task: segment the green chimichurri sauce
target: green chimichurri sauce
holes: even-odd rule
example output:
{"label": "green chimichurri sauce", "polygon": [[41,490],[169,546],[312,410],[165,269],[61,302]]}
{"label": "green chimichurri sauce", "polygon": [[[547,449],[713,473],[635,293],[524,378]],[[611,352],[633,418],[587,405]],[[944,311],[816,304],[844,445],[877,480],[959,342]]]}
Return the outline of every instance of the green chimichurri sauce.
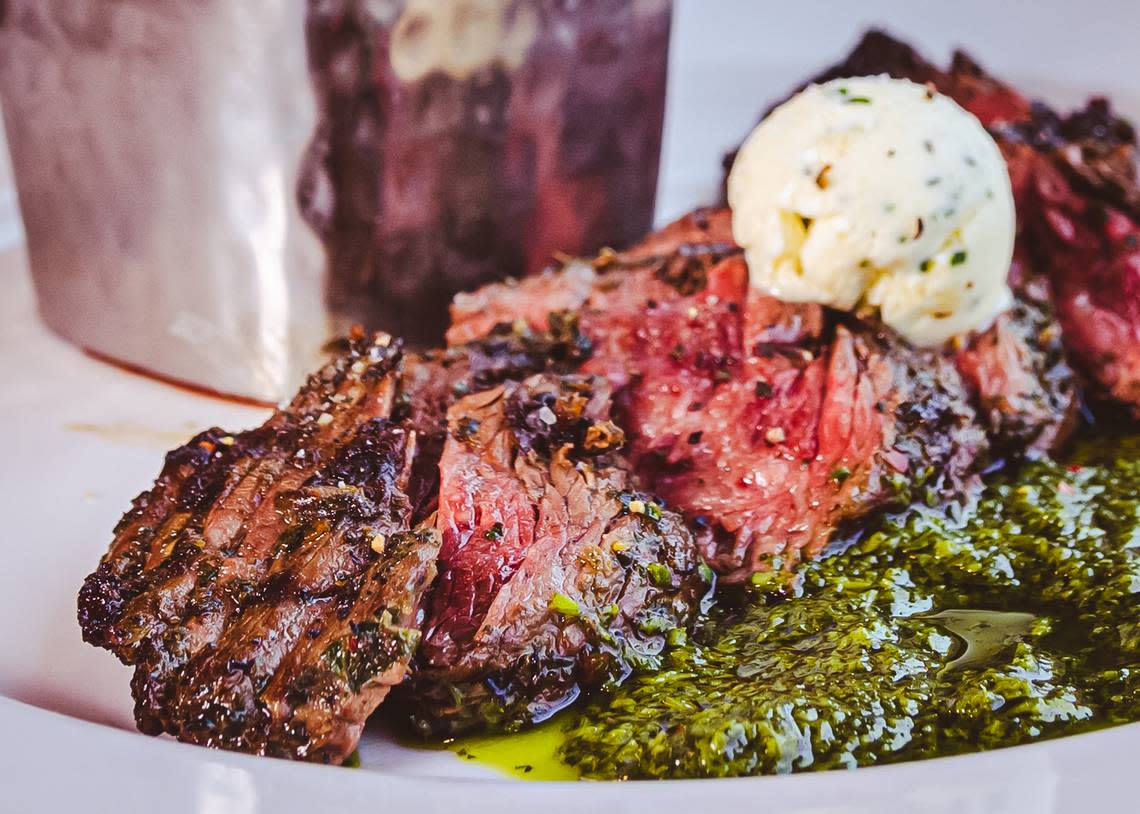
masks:
{"label": "green chimichurri sauce", "polygon": [[[886,520],[844,552],[801,566],[789,596],[764,579],[738,607],[717,606],[689,640],[670,649],[663,670],[634,677],[612,695],[595,698],[565,724],[530,735],[543,740],[542,754],[518,764],[553,766],[551,742],[559,758],[584,778],[640,778],[729,776],[861,766],[993,748],[1140,719],[1140,435],[1083,442],[1066,462],[1037,461],[991,479],[975,505],[965,510],[920,510]],[[480,740],[464,747],[478,760]]]}

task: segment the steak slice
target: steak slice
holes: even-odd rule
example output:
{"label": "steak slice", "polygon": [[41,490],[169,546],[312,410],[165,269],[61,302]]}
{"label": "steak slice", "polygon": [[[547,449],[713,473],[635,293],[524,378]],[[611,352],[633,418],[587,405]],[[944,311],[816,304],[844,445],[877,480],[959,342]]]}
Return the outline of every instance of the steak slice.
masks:
{"label": "steak slice", "polygon": [[[1052,288],[1042,296],[1026,295],[1014,279],[1015,288],[1043,317],[1011,315],[1023,347],[1016,355],[1036,361],[1036,386],[1022,399],[1000,399],[985,406],[985,412],[1049,403],[1056,405],[1054,426],[1035,434],[1042,439],[1063,440],[1065,427],[1071,424],[1077,396],[1058,357],[1049,350],[1057,338],[1054,329],[1046,324],[1047,339],[1034,348],[1032,325],[1042,317],[1047,324],[1055,312],[1064,349],[1098,395],[1116,399],[1140,416],[1140,188],[1136,177],[1135,132],[1129,124],[1114,115],[1107,100],[1093,98],[1085,108],[1063,118],[1041,103],[1028,101],[1019,92],[988,74],[970,56],[957,51],[947,72],[930,65],[909,46],[880,31],[871,31],[845,60],[815,79],[883,73],[920,82],[930,82],[975,115],[991,130],[1006,158],[1018,211],[1018,254],[1047,278]],[[981,371],[1001,371],[1011,346],[1007,337],[995,344],[995,358],[978,366],[967,360],[966,366]],[[1024,438],[1025,415],[1014,421],[1015,435]],[[996,389],[991,382],[982,392]]]}
{"label": "steak slice", "polygon": [[[1009,163],[1024,162],[1020,199],[1025,215],[1021,231],[1028,251],[1052,283],[1055,303],[1069,357],[1088,380],[1093,395],[1118,401],[1140,418],[1140,188],[1135,179],[1134,140],[1129,129],[1125,146],[1113,136],[1126,126],[1107,109],[1107,103],[1093,101],[1087,110],[1076,113],[1055,127],[1039,109],[1031,122],[1001,130]],[[1073,122],[1094,118],[1102,114],[1105,122],[1083,135]],[[1035,129],[1028,137],[1034,152],[1014,140]]]}
{"label": "steak slice", "polygon": [[1076,425],[1079,395],[1074,373],[1067,363],[1059,326],[1054,316],[1049,285],[1043,277],[1030,271],[1030,264],[1022,257],[1015,255],[1011,275],[1017,295],[1011,308],[1000,316],[989,329],[972,337],[954,353],[954,361],[962,377],[975,395],[981,419],[997,455],[1019,455],[1038,451],[1045,452],[1058,448]]}
{"label": "steak slice", "polygon": [[[389,336],[355,337],[344,354],[313,376],[293,401],[256,430],[232,435],[210,429],[171,454],[154,488],[140,497],[116,530],[115,541],[79,594],[79,618],[86,640],[112,650],[135,669],[136,721],[145,733],[169,732],[182,740],[256,753],[339,762],[353,750],[366,717],[402,677],[419,635],[415,625],[419,600],[432,576],[439,537],[433,532],[409,534],[411,504],[406,493],[415,447],[415,433],[389,420],[402,352]],[[368,658],[359,653],[361,641],[368,642]]]}
{"label": "steak slice", "polygon": [[154,487],[140,497],[118,526],[111,548],[80,591],[79,618],[86,641],[110,649],[136,670],[132,684],[139,728],[154,735],[165,731],[187,741],[243,751],[312,760],[339,761],[352,751],[366,718],[403,674],[419,640],[420,598],[433,577],[440,540],[432,522],[448,406],[461,395],[540,370],[576,367],[588,351],[572,320],[554,320],[555,330],[539,334],[519,326],[505,327],[461,348],[408,356],[386,335],[367,338],[359,332],[344,344],[341,355],[312,377],[292,402],[255,430],[231,435],[214,428],[171,453]]}
{"label": "steak slice", "polygon": [[414,708],[412,722],[421,734],[450,735],[487,725],[510,729],[543,720],[575,699],[583,687],[595,687],[624,678],[633,666],[655,664],[665,646],[667,633],[687,627],[702,591],[693,539],[678,516],[631,488],[629,475],[615,451],[625,442],[622,432],[609,420],[610,390],[604,379],[540,375],[465,397],[448,411],[448,435],[441,463],[441,493],[437,522],[443,540],[436,583],[415,678],[406,696]]}
{"label": "steak slice", "polygon": [[543,321],[543,331],[534,331],[520,322],[487,325],[486,330],[460,346],[413,355],[401,368],[394,417],[407,422],[416,432],[418,449],[414,466],[411,490],[415,506],[414,519],[418,523],[434,510],[439,486],[438,466],[447,434],[446,412],[456,400],[470,393],[485,390],[507,380],[520,380],[534,373],[548,370],[566,372],[576,369],[591,352],[589,343],[579,332],[574,316],[557,314]]}
{"label": "steak slice", "polygon": [[378,417],[365,424],[298,489],[278,494],[277,506],[285,527],[266,580],[216,642],[179,672],[167,710],[168,730],[184,741],[252,753],[340,763],[353,751],[367,718],[404,674],[419,640],[419,601],[434,575],[439,539],[433,528],[409,533],[411,503],[406,493],[415,448],[414,433]]}
{"label": "steak slice", "polygon": [[384,334],[373,341],[358,335],[349,351],[314,374],[293,400],[258,429],[230,435],[219,429],[208,430],[170,453],[154,487],[140,496],[117,527],[112,545],[79,593],[78,612],[85,641],[111,650],[123,661],[136,667],[132,684],[138,728],[150,734],[177,733],[179,725],[170,719],[176,680],[193,657],[215,646],[236,615],[258,598],[269,579],[282,548],[293,544],[295,535],[278,507],[278,499],[303,487],[319,466],[366,423],[389,415],[395,391],[395,370],[401,356],[398,345]]}
{"label": "steak slice", "polygon": [[[625,254],[604,253],[591,264],[595,277],[591,291],[577,303],[580,327],[595,349],[582,371],[606,377],[618,392],[616,415],[630,440],[629,456],[642,485],[685,513],[700,528],[704,557],[731,582],[819,551],[840,527],[886,505],[898,504],[925,493],[942,498],[957,493],[985,442],[958,372],[941,354],[914,350],[884,328],[813,305],[784,303],[750,292],[744,258],[731,242],[728,210],[701,210],[679,220]],[[457,329],[477,333],[485,309],[505,314],[514,290],[492,286],[479,294],[480,312],[470,313],[462,300],[452,307]],[[544,327],[543,310],[535,304],[552,283],[558,308],[569,304],[552,274],[529,280],[528,309],[517,316]]]}
{"label": "steak slice", "polygon": [[456,295],[451,306],[452,323],[445,336],[449,345],[464,344],[488,335],[498,325],[507,325],[519,320],[528,325],[542,325],[545,329],[547,314],[574,311],[591,292],[595,276],[592,268],[587,262],[571,261],[559,270],[548,269],[537,275],[490,284],[471,293],[460,293]]}

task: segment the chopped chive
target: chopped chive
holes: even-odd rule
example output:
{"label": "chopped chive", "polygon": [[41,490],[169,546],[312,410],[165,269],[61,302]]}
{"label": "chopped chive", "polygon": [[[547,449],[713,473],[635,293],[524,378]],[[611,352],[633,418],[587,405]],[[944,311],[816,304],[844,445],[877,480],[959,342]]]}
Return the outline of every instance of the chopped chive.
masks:
{"label": "chopped chive", "polygon": [[651,582],[658,587],[670,587],[673,575],[671,569],[661,563],[653,562],[647,565],[646,569]]}
{"label": "chopped chive", "polygon": [[698,573],[704,582],[709,585],[713,584],[715,578],[715,574],[711,567],[706,563],[702,562],[698,567]]}
{"label": "chopped chive", "polygon": [[576,617],[580,615],[580,608],[577,602],[570,597],[560,592],[554,594],[551,598],[549,604],[549,609],[565,617]]}
{"label": "chopped chive", "polygon": [[951,256],[950,263],[953,266],[961,265],[966,262],[968,254],[964,249],[956,252]]}
{"label": "chopped chive", "polygon": [[921,272],[927,272],[932,268],[933,262],[931,258],[927,258],[921,262],[919,268]]}

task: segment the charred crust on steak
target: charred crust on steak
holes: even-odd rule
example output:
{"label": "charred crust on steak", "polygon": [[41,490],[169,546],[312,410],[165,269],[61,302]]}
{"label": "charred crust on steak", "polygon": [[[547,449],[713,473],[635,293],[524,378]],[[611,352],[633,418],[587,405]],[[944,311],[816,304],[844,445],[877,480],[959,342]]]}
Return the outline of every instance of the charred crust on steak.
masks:
{"label": "charred crust on steak", "polygon": [[[86,641],[110,649],[136,670],[132,682],[138,728],[152,734],[167,732],[187,741],[257,753],[335,762],[350,754],[367,715],[402,676],[419,638],[419,600],[432,581],[440,539],[432,524],[447,409],[458,396],[542,370],[568,370],[579,366],[591,351],[572,314],[556,314],[543,332],[515,324],[501,325],[464,347],[409,355],[389,335],[355,332],[337,344],[340,354],[310,377],[296,397],[259,428],[238,434],[211,428],[169,454],[154,487],[138,497],[116,528],[112,547],[79,592],[78,616]],[[591,456],[602,454],[613,429],[599,435],[600,426],[577,428]]]}
{"label": "charred crust on steak", "polygon": [[85,639],[135,667],[132,685],[139,729],[211,746],[298,759],[339,763],[354,749],[368,715],[394,687],[420,735],[453,735],[485,727],[512,730],[543,720],[587,690],[614,686],[633,670],[656,668],[675,633],[686,630],[714,577],[702,557],[728,582],[781,579],[777,571],[843,541],[872,511],[958,499],[990,458],[1053,448],[1068,434],[1079,398],[1065,352],[1103,393],[1140,406],[1140,298],[1126,274],[1139,249],[1133,131],[1100,100],[1066,118],[1026,101],[961,52],[944,72],[883,32],[870,32],[847,60],[821,77],[884,73],[923,82],[957,99],[992,129],[1009,162],[1021,224],[1011,282],[1019,299],[990,329],[939,352],[913,349],[873,318],[766,298],[752,289],[725,207],[696,210],[623,252],[605,250],[592,260],[564,258],[545,273],[456,297],[447,349],[407,354],[393,337],[356,331],[335,346],[338,354],[261,427],[240,434],[208,429],[169,454],[157,479],[116,526],[113,545],[79,591],[78,614]]}

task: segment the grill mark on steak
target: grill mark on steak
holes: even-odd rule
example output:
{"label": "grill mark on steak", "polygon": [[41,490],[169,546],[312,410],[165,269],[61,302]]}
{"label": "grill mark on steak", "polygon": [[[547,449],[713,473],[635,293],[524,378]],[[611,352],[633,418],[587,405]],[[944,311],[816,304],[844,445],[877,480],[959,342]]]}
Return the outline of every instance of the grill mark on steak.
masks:
{"label": "grill mark on steak", "polygon": [[625,438],[609,419],[610,389],[603,379],[541,375],[463,398],[448,413],[449,432],[441,465],[441,496],[437,524],[443,538],[438,579],[415,680],[406,695],[413,708],[413,723],[422,734],[455,734],[489,724],[509,729],[544,719],[573,700],[582,688],[622,679],[634,665],[654,663],[663,649],[667,631],[688,625],[700,592],[695,545],[679,517],[631,488],[629,474],[615,453]]}
{"label": "grill mark on steak", "polygon": [[170,717],[181,740],[248,752],[340,761],[352,751],[366,717],[402,677],[418,640],[416,614],[419,598],[433,574],[439,538],[433,533],[408,534],[411,506],[406,491],[415,449],[414,433],[379,417],[368,422],[297,490],[281,494],[277,502],[286,531],[257,600],[247,605],[210,650],[191,662],[178,678]]}
{"label": "grill mark on steak", "polygon": [[[79,617],[86,641],[108,648],[136,668],[132,682],[138,727],[148,733],[168,732],[183,740],[245,751],[314,760],[340,760],[350,752],[366,717],[402,675],[418,641],[418,599],[432,579],[439,538],[431,523],[448,405],[462,394],[539,370],[575,367],[589,351],[571,319],[554,319],[553,330],[538,334],[517,326],[497,329],[478,342],[445,351],[408,356],[388,337],[353,336],[340,356],[312,377],[293,400],[257,429],[231,435],[213,428],[170,454],[154,487],[139,497],[117,528],[114,542],[79,594]],[[378,557],[371,541],[383,538],[389,543]],[[348,669],[337,673],[329,659]]]}
{"label": "grill mark on steak", "polygon": [[292,402],[256,430],[232,435],[212,429],[171,454],[155,488],[136,500],[136,507],[119,526],[113,546],[79,594],[79,616],[86,640],[113,650],[124,662],[137,665],[132,687],[136,700],[136,719],[142,731],[155,733],[169,730],[165,715],[172,678],[195,654],[214,643],[231,618],[254,595],[267,576],[275,544],[284,529],[274,501],[278,493],[299,487],[315,467],[359,424],[389,411],[394,391],[393,369],[400,359],[399,348],[383,336],[381,346],[359,338],[352,351],[313,375]]}
{"label": "grill mark on steak", "polygon": [[[957,371],[941,354],[914,350],[880,325],[847,317],[815,305],[783,303],[750,291],[744,258],[731,241],[729,212],[724,209],[698,211],[654,234],[626,253],[599,256],[592,290],[577,303],[580,327],[595,349],[582,372],[603,376],[618,390],[616,415],[630,439],[630,460],[643,485],[683,511],[701,529],[703,554],[731,582],[778,563],[788,566],[821,550],[836,528],[877,509],[928,493],[943,498],[957,494],[986,442]],[[547,276],[530,283],[531,308],[519,317],[544,325],[538,302]],[[466,312],[461,301],[452,309],[459,331],[477,331],[482,314]],[[494,285],[479,297],[484,305],[495,299]],[[556,286],[561,306],[566,286]]]}

